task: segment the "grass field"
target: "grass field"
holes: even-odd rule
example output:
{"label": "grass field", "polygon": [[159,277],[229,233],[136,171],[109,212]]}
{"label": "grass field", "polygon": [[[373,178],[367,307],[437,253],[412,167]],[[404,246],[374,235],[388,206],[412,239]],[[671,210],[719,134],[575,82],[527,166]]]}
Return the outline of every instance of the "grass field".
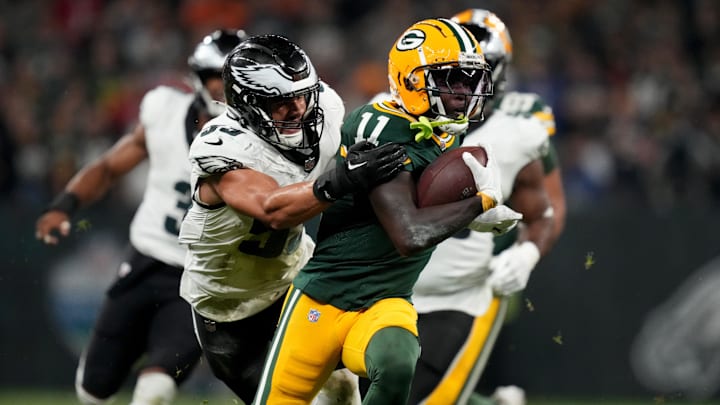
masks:
{"label": "grass field", "polygon": [[[675,404],[714,405],[720,405],[720,401],[706,402],[693,402],[680,399],[666,398],[661,397],[655,398],[625,400],[619,399],[566,399],[534,398],[530,397],[527,405],[642,405]],[[67,391],[10,391],[0,391],[0,405],[78,405],[74,393]],[[227,394],[204,396],[198,396],[181,393],[173,405],[242,405],[242,402]],[[124,393],[119,395],[113,403],[117,405],[124,405],[129,403],[129,393]]]}
{"label": "grass field", "polygon": [[[0,393],[0,405],[79,405],[74,392],[65,391],[59,392],[45,391],[41,392],[23,391],[4,391]],[[242,405],[242,402],[230,396],[209,396],[209,397],[181,394],[172,405]],[[111,404],[120,405],[127,405],[130,401],[130,393],[121,393]]]}

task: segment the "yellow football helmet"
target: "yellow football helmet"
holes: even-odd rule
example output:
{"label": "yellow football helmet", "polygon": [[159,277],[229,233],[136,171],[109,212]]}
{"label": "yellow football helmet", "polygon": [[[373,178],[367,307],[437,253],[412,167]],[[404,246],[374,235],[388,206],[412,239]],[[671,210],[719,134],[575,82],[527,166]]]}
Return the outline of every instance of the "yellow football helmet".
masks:
{"label": "yellow football helmet", "polygon": [[465,99],[464,117],[472,117],[478,115],[482,110],[485,98],[492,95],[492,84],[490,68],[483,56],[482,51],[477,41],[465,28],[448,19],[438,18],[419,21],[403,32],[390,50],[388,64],[388,74],[391,93],[396,101],[410,114],[418,116],[430,113],[439,116],[449,116],[441,99],[442,94],[464,95]]}
{"label": "yellow football helmet", "polygon": [[479,43],[487,63],[491,66],[493,83],[497,91],[501,91],[505,81],[506,67],[512,60],[512,42],[510,34],[506,26],[500,18],[492,12],[482,9],[467,9],[453,16],[452,20],[460,24],[471,32]]}

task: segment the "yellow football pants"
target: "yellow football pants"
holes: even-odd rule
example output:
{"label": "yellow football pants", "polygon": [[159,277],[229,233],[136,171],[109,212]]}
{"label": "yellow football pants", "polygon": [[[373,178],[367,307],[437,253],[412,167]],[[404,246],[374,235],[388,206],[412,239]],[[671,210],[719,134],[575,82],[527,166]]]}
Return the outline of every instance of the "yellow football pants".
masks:
{"label": "yellow football pants", "polygon": [[293,287],[287,294],[285,305],[267,358],[254,404],[309,404],[340,361],[352,372],[367,378],[367,368],[365,362],[365,352],[371,339],[379,330],[389,327],[398,327],[408,331],[417,338],[417,314],[413,306],[405,299],[391,298],[380,300],[369,308],[361,311],[345,311],[328,304],[318,302]]}

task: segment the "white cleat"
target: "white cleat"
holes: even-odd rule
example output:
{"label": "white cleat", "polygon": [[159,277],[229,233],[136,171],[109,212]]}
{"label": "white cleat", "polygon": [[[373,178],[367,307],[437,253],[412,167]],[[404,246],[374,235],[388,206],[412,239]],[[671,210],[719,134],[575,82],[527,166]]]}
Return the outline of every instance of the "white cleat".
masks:
{"label": "white cleat", "polygon": [[497,387],[491,398],[499,405],[526,405],[526,399],[524,390],[522,388],[513,385],[509,386]]}

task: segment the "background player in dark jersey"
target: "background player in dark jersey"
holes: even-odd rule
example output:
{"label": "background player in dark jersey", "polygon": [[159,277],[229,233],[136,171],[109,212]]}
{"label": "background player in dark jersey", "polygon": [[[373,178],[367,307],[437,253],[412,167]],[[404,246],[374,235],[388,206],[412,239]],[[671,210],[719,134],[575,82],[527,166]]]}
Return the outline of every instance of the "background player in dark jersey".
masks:
{"label": "background player in dark jersey", "polygon": [[[473,172],[478,192],[477,196],[453,203],[419,209],[415,202],[415,181],[425,167],[444,151],[459,146],[459,136],[467,126],[467,118],[481,111],[485,97],[491,94],[490,72],[478,44],[468,32],[456,23],[445,19],[428,19],[414,24],[399,37],[389,53],[389,79],[395,101],[364,105],[350,113],[342,126],[342,141],[345,146],[364,140],[380,144],[395,142],[403,144],[409,156],[404,171],[392,180],[373,189],[368,196],[356,195],[340,199],[323,214],[317,237],[318,243],[312,258],[294,280],[275,336],[255,403],[307,403],[340,361],[354,373],[371,378],[371,385],[363,403],[402,404],[406,401],[419,351],[415,312],[410,301],[413,283],[430,256],[433,246],[469,224],[482,213],[491,209],[499,202],[498,177],[491,154],[486,168],[467,153],[465,162]],[[412,128],[421,116],[429,130],[419,132]]]}
{"label": "background player in dark jersey", "polygon": [[177,241],[180,222],[190,204],[190,164],[187,157],[190,143],[204,123],[225,109],[213,100],[224,101],[221,71],[226,55],[246,36],[243,30],[215,31],[202,39],[188,60],[195,92],[187,93],[175,88],[160,86],[148,92],[141,101],[139,122],[133,130],[119,139],[113,147],[79,171],[36,222],[36,237],[48,244],[57,244],[60,236],[68,236],[71,228],[70,218],[78,208],[94,203],[107,194],[117,181],[146,160],[150,161],[147,184],[142,201],[131,223],[129,253],[118,269],[117,280],[108,290],[89,343],[83,352],[76,374],[76,391],[81,404],[103,404],[118,391],[139,359],[144,357],[133,394],[132,405],[169,404],[176,394],[177,386],[187,378],[200,357],[200,350],[193,329],[190,307],[179,295],[179,286],[186,250]]}

